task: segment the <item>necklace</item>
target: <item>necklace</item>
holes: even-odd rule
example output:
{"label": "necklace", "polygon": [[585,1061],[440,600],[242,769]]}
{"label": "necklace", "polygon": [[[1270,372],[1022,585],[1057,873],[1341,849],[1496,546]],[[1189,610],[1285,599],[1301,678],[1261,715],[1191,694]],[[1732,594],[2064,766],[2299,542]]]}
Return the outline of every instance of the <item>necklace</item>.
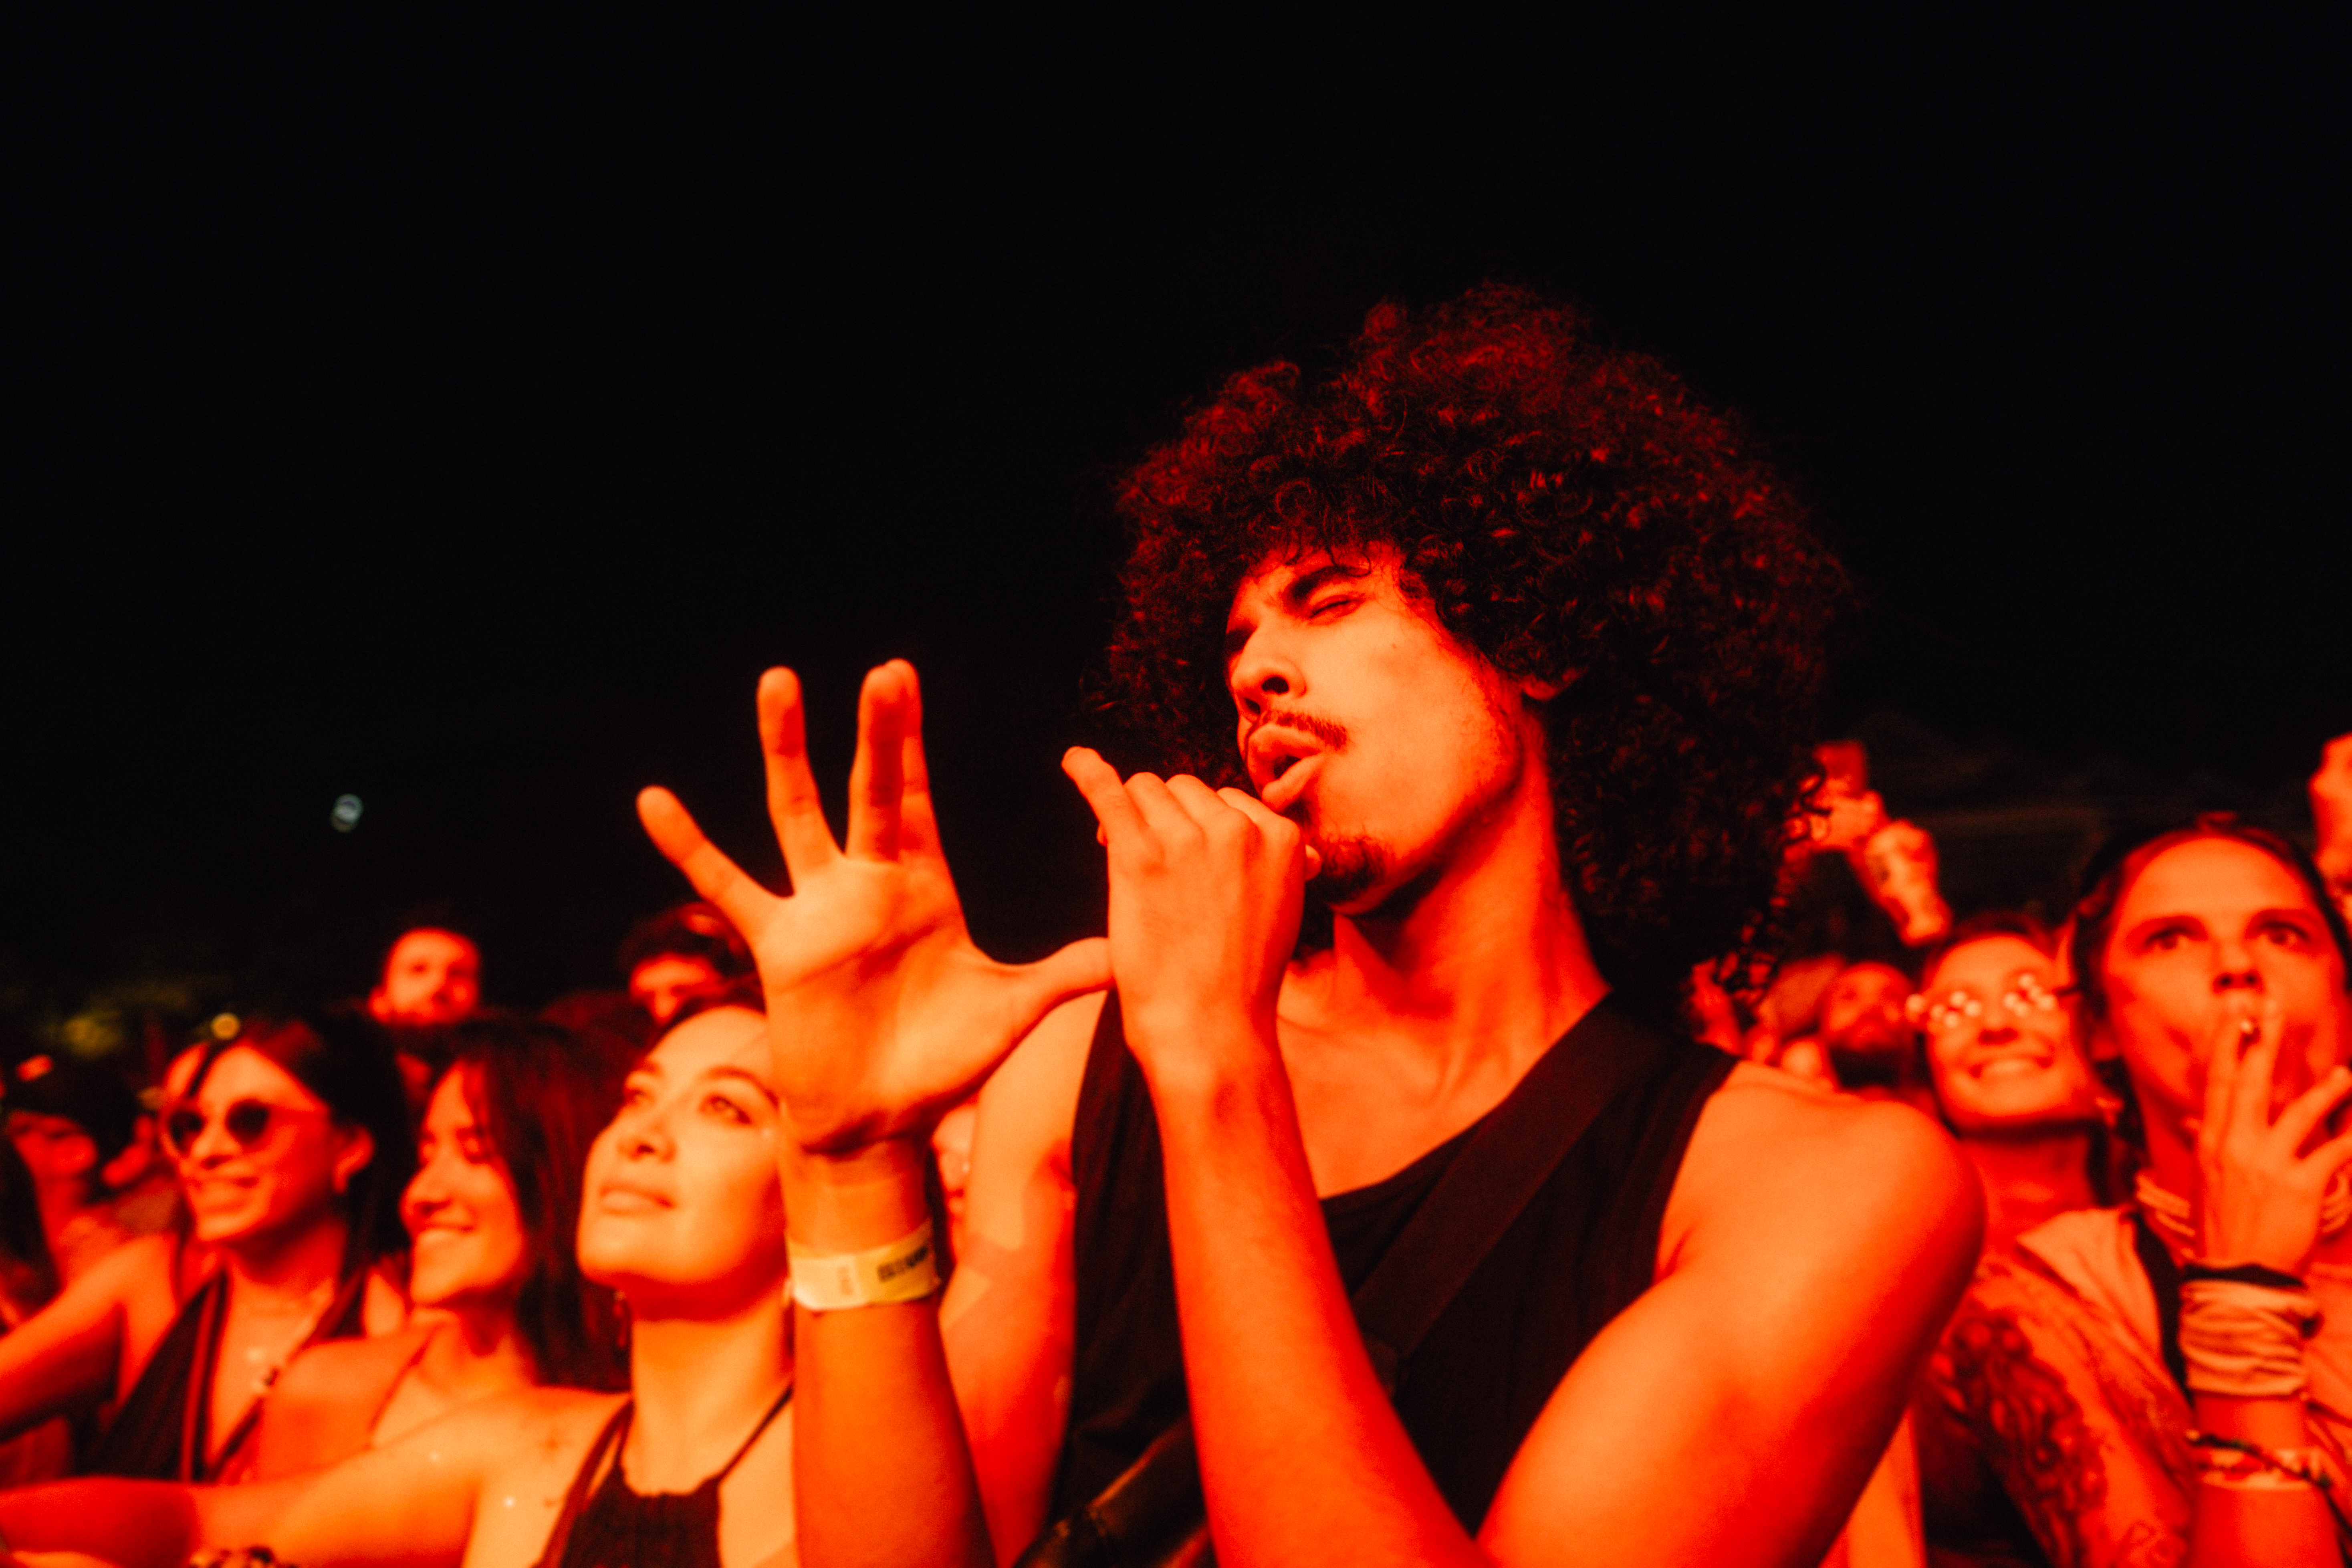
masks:
{"label": "necklace", "polygon": [[245,1347],[244,1360],[255,1372],[250,1393],[257,1401],[268,1394],[296,1353],[307,1347],[318,1326],[336,1300],[336,1281],[331,1278],[313,1289],[295,1309],[248,1309],[248,1314],[264,1317],[290,1316],[293,1310],[304,1313],[297,1328],[274,1356],[266,1345],[257,1344]]}
{"label": "necklace", "polygon": [[[2156,1226],[2177,1243],[2185,1255],[2194,1258],[2199,1251],[2200,1242],[2189,1201],[2176,1194],[2158,1184],[2149,1172],[2143,1170],[2136,1177],[2135,1194],[2142,1210]],[[2352,1222],[2352,1170],[2347,1170],[2332,1182],[2323,1202],[2320,1228],[2322,1238],[2332,1238]]]}

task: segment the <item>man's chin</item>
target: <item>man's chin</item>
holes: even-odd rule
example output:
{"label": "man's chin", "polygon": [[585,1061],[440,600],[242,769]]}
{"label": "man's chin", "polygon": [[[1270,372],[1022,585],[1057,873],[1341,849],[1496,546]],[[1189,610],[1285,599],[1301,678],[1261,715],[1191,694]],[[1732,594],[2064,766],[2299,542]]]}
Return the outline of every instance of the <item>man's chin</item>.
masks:
{"label": "man's chin", "polygon": [[1361,836],[1314,841],[1322,860],[1318,873],[1305,885],[1307,900],[1336,913],[1353,915],[1367,912],[1380,902],[1377,891],[1388,877],[1388,858],[1379,846]]}

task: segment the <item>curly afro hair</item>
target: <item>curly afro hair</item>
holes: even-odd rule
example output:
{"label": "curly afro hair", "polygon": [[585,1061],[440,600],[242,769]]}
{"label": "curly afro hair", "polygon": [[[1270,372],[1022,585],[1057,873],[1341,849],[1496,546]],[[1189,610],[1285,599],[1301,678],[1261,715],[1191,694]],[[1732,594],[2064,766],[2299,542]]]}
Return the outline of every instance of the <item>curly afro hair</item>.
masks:
{"label": "curly afro hair", "polygon": [[1328,379],[1308,387],[1296,366],[1278,362],[1237,374],[1124,477],[1116,500],[1134,540],[1120,578],[1126,603],[1105,662],[1101,714],[1159,768],[1244,785],[1221,638],[1238,584],[1268,557],[1390,546],[1442,626],[1510,678],[1566,684],[1544,707],[1561,863],[1594,956],[1615,986],[1654,1009],[1672,1005],[1696,963],[1749,955],[1767,932],[1793,816],[1819,775],[1811,748],[1829,630],[1847,595],[1843,574],[1736,420],[1703,405],[1657,362],[1601,345],[1576,310],[1518,289],[1491,285],[1415,316],[1393,302],[1376,307]]}

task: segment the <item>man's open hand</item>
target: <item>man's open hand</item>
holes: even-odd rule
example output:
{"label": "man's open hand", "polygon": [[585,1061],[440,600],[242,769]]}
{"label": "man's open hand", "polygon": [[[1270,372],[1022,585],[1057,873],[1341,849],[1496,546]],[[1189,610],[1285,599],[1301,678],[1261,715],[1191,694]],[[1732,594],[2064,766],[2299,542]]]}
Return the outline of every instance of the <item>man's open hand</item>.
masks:
{"label": "man's open hand", "polygon": [[758,706],[770,813],[794,889],[785,898],[771,894],[712,845],[669,791],[649,787],[639,795],[640,816],[657,847],[737,927],[752,947],[766,994],[776,1071],[794,1140],[812,1153],[843,1154],[889,1138],[916,1135],[969,1093],[1046,1012],[1065,999],[1108,983],[1108,948],[1100,938],[1076,942],[1034,965],[1003,965],[986,957],[971,941],[938,837],[921,743],[919,690],[912,666],[897,659],[868,673],[860,696],[858,747],[851,773],[847,846],[835,844],[808,764],[800,684],[790,669],[770,669],[760,680]]}

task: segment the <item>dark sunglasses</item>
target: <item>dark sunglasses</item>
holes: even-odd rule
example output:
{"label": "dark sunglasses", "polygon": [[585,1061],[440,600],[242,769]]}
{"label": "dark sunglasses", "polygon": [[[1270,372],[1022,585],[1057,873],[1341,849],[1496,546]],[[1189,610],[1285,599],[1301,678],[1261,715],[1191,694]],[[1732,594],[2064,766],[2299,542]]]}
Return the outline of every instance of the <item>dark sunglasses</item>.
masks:
{"label": "dark sunglasses", "polygon": [[[234,1101],[220,1113],[219,1123],[241,1150],[249,1151],[264,1142],[279,1118],[294,1119],[314,1113],[311,1109],[275,1104],[248,1097]],[[215,1120],[196,1106],[183,1104],[165,1116],[163,1129],[164,1143],[175,1156],[184,1157]]]}

